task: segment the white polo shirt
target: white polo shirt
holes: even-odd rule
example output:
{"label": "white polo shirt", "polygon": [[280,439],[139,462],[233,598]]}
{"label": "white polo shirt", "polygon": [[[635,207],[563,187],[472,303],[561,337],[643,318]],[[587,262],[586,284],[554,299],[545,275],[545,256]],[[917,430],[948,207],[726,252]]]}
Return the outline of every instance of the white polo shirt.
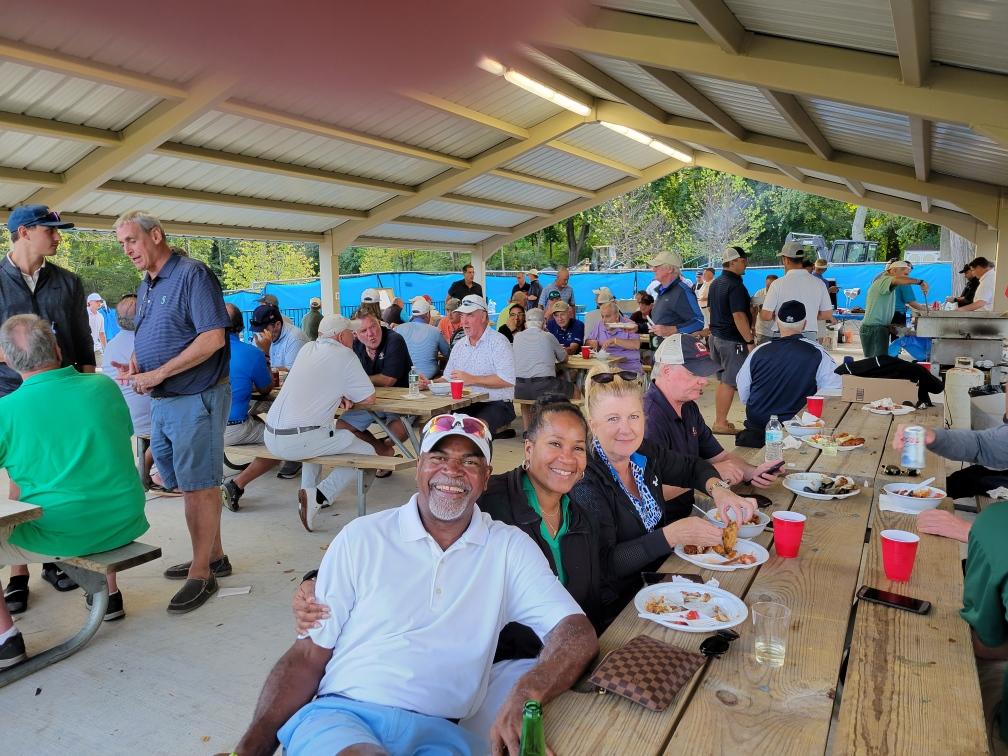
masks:
{"label": "white polo shirt", "polygon": [[542,640],[564,617],[584,614],[552,572],[541,550],[525,533],[474,508],[472,520],[460,539],[443,552],[421,523],[415,494],[404,506],[352,520],[334,539],[321,562],[315,590],[318,601],[330,607],[330,617],[308,633],[313,643],[333,651],[318,691],[447,718],[463,718],[477,710],[484,696],[500,630],[511,621],[530,627]]}
{"label": "white polo shirt", "polygon": [[[822,280],[802,269],[792,269],[783,276],[774,281],[767,291],[761,310],[775,313],[782,304],[788,301],[795,300],[802,302],[806,310],[806,331],[813,332],[817,330],[818,312],[828,311],[832,312],[832,305],[827,288]],[[773,332],[778,331],[776,323],[773,323]]]}
{"label": "white polo shirt", "polygon": [[503,335],[488,326],[474,347],[471,343],[468,336],[464,335],[453,346],[443,374],[448,378],[453,370],[458,370],[479,376],[495,375],[511,385],[505,388],[479,388],[487,393],[489,401],[514,400],[515,365],[512,343]]}
{"label": "white polo shirt", "polygon": [[277,429],[327,425],[333,421],[337,409],[344,396],[357,403],[374,394],[374,387],[354,352],[340,344],[329,339],[322,338],[301,347],[276,399],[268,412],[267,421],[270,426]]}
{"label": "white polo shirt", "polygon": [[974,296],[974,302],[982,300],[985,304],[977,311],[983,311],[992,312],[995,295],[995,268],[991,267],[981,276],[977,290]]}

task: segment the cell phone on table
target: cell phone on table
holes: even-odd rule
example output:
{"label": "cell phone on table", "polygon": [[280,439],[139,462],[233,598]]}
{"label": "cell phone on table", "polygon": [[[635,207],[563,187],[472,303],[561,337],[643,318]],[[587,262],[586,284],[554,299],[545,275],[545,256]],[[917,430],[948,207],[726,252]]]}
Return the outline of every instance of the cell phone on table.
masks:
{"label": "cell phone on table", "polygon": [[645,586],[666,582],[670,582],[677,576],[693,582],[702,584],[704,580],[698,573],[660,572],[641,572],[642,579]]}
{"label": "cell phone on table", "polygon": [[856,595],[859,599],[923,615],[929,613],[931,606],[931,602],[863,585],[858,590]]}

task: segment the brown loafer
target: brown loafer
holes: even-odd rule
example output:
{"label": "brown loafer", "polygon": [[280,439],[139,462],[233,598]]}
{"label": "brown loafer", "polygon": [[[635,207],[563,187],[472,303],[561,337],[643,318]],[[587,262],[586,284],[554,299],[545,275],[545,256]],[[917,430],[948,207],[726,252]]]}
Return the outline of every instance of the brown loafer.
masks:
{"label": "brown loafer", "polygon": [[203,605],[218,589],[218,584],[212,573],[208,579],[187,579],[184,585],[172,598],[167,608],[168,613],[186,613],[194,610]]}

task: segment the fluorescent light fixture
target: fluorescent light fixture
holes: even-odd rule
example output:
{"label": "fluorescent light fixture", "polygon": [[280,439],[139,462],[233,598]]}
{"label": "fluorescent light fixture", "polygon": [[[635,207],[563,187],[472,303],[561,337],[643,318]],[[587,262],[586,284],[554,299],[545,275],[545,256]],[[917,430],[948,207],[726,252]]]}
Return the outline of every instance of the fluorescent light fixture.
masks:
{"label": "fluorescent light fixture", "polygon": [[638,131],[622,125],[604,121],[598,122],[605,127],[637,142],[678,160],[685,163],[689,163],[693,162],[693,156],[664,143]]}
{"label": "fluorescent light fixture", "polygon": [[478,67],[494,75],[501,76],[509,82],[531,93],[579,115],[586,116],[591,113],[591,107],[515,70],[508,68],[501,63],[488,57],[483,57],[477,63]]}

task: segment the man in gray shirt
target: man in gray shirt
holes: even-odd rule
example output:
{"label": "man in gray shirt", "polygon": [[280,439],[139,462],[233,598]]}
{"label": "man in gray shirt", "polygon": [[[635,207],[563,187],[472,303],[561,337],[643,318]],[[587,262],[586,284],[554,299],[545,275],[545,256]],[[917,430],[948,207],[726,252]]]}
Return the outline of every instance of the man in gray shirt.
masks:
{"label": "man in gray shirt", "polygon": [[560,294],[560,299],[568,304],[572,310],[576,309],[573,290],[569,283],[569,268],[562,266],[558,269],[556,278],[554,282],[543,288],[538,300],[540,305],[545,305],[549,297],[550,291],[556,291]]}
{"label": "man in gray shirt", "polygon": [[[568,381],[557,377],[556,365],[566,361],[567,353],[553,334],[544,329],[544,312],[535,307],[526,313],[526,329],[515,334],[513,343],[516,379],[515,390],[515,398],[533,400],[546,394],[557,393],[569,398],[572,392],[572,387]],[[529,405],[522,405],[523,422],[527,428]]]}

